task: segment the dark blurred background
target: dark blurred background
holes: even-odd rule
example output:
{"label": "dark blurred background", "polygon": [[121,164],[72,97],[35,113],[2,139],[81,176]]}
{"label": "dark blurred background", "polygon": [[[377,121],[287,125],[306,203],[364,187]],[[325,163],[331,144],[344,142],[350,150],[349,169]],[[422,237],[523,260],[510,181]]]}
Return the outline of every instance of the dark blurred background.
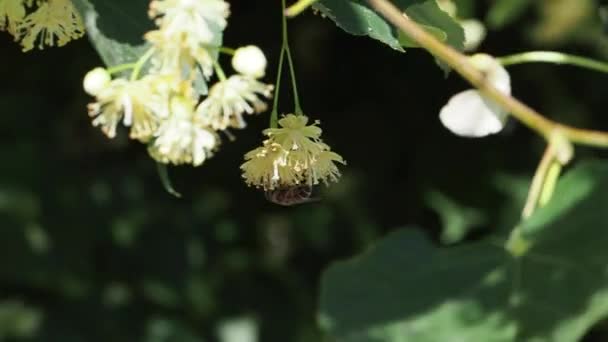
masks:
{"label": "dark blurred background", "polygon": [[[498,136],[476,140],[457,138],[441,126],[437,113],[451,95],[468,87],[455,73],[446,78],[427,53],[412,49],[403,55],[371,39],[349,36],[328,20],[308,12],[289,23],[304,110],[310,117],[321,120],[325,140],[348,161],[340,183],[321,189],[323,201],[285,209],[267,202],[262,193],[244,185],[239,169],[244,153],[260,144],[269,113],[248,118],[248,129],[236,132],[236,142],[225,142],[215,157],[198,168],[170,168],[171,179],[184,198],[174,198],[163,189],[153,161],[148,157],[144,145],[128,140],[124,131],[112,141],[91,125],[85,107],[91,99],[80,89],[83,75],[101,62],[86,38],[63,46],[24,54],[5,32],[0,33],[0,266],[0,341],[141,341],[304,342],[324,340],[315,323],[319,274],[333,261],[359,253],[388,231],[405,226],[423,230],[439,244],[476,238],[510,228],[517,219],[522,197],[544,147],[540,138],[514,121]],[[554,49],[605,60],[608,55],[608,43],[604,40],[597,3],[585,0],[510,1],[521,7],[496,9],[498,1],[462,1],[459,16],[486,19],[489,34],[479,50],[498,56],[527,50]],[[510,68],[514,95],[554,119],[582,127],[608,129],[605,88],[608,76],[575,68],[528,64]],[[278,1],[234,1],[225,40],[227,46],[258,44],[271,61],[266,80],[273,83],[280,44],[280,10]],[[287,86],[281,90],[281,110],[286,113],[293,109]],[[606,341],[608,337],[600,326],[587,340]],[[579,150],[578,158],[599,155],[592,150]]]}

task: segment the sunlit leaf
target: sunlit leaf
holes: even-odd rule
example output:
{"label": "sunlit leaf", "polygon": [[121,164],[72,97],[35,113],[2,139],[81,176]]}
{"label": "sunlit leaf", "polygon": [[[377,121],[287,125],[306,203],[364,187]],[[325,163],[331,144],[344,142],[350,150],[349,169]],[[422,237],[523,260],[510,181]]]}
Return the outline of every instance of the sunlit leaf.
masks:
{"label": "sunlit leaf", "polygon": [[515,258],[502,248],[503,242],[491,239],[448,248],[437,248],[416,229],[403,229],[391,234],[366,253],[354,259],[336,264],[325,273],[322,283],[321,306],[322,320],[326,328],[344,341],[438,341],[451,340],[474,341],[577,341],[589,328],[608,314],[608,274],[606,266],[608,259],[608,230],[602,228],[608,220],[608,212],[604,208],[608,200],[608,164],[595,162],[581,165],[567,174],[557,187],[554,199],[521,227],[525,237],[533,238],[533,246],[523,257]]}

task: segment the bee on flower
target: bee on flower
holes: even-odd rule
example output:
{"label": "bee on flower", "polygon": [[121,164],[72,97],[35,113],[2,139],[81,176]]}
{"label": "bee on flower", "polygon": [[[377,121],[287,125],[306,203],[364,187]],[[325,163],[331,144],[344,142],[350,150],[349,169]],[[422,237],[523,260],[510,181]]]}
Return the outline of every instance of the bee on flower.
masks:
{"label": "bee on flower", "polygon": [[322,132],[318,120],[308,125],[308,117],[303,115],[287,114],[278,121],[278,128],[269,128],[262,132],[268,137],[261,146],[251,151],[245,155],[245,161],[241,166],[243,177],[248,185],[257,187],[265,191],[283,190],[302,186],[311,187],[320,183],[336,182],[340,178],[340,173],[336,164],[347,164],[341,156],[330,149],[329,145],[325,144],[320,137]]}

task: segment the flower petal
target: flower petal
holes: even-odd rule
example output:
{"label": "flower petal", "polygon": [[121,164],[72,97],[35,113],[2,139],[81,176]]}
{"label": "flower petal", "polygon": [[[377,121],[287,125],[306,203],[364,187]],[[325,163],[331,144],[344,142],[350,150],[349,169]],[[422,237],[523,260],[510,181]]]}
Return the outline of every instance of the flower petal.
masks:
{"label": "flower petal", "polygon": [[456,135],[467,137],[482,137],[499,132],[502,129],[507,118],[507,113],[497,105],[490,101],[483,98],[479,92],[472,89],[455,94],[441,110],[440,117],[442,124]]}

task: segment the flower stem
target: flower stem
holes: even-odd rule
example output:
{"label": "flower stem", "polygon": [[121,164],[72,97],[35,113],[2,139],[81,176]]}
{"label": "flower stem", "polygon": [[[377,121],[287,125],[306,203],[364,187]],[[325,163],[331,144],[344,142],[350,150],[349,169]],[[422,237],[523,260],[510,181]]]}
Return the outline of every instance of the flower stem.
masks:
{"label": "flower stem", "polygon": [[273,107],[270,116],[270,128],[278,128],[278,103],[282,73],[284,59],[285,53],[285,49],[281,48],[278,65],[277,75],[276,80],[276,90],[274,94]]}
{"label": "flower stem", "polygon": [[133,70],[131,74],[130,80],[133,81],[137,80],[142,69],[145,64],[153,54],[155,52],[154,48],[151,48],[145,52],[135,64],[133,68]]}
{"label": "flower stem", "polygon": [[233,56],[235,54],[236,50],[236,49],[231,48],[223,46],[219,48],[219,52],[222,53]]}
{"label": "flower stem", "polygon": [[539,62],[544,63],[550,63],[571,65],[606,73],[608,73],[608,63],[603,62],[588,58],[559,52],[547,51],[530,51],[501,57],[496,59],[505,66],[527,63]]}
{"label": "flower stem", "polygon": [[498,104],[510,113],[515,118],[549,141],[554,133],[558,132],[574,143],[598,147],[608,148],[608,133],[604,132],[575,128],[557,123],[546,118],[533,109],[516,99],[499,91],[486,79],[485,75],[471,64],[466,56],[442,42],[423,29],[415,22],[404,17],[401,11],[387,0],[367,0],[371,7],[381,14],[390,22],[406,34],[416,43],[446,63],[478,89],[485,96]]}
{"label": "flower stem", "polygon": [[282,8],[283,12],[282,17],[282,48],[286,51],[289,68],[290,72],[290,76],[292,85],[292,89],[294,100],[294,110],[296,115],[302,115],[303,113],[300,103],[298,90],[297,87],[296,76],[294,64],[291,53],[289,45],[287,25],[287,18],[285,14],[286,8],[286,0],[282,0]]}
{"label": "flower stem", "polygon": [[291,17],[297,16],[299,14],[316,2],[317,0],[299,0],[299,1],[292,5],[288,8],[284,12],[286,16]]}
{"label": "flower stem", "polygon": [[135,67],[136,63],[130,63],[126,64],[122,64],[113,66],[107,69],[107,71],[109,74],[113,74],[121,72],[127,70],[132,69]]}
{"label": "flower stem", "polygon": [[218,79],[221,81],[225,81],[226,80],[226,76],[217,59],[213,59],[213,63],[214,69],[217,75],[218,75]]}
{"label": "flower stem", "polygon": [[539,200],[543,191],[544,186],[547,175],[551,166],[555,160],[555,150],[553,145],[548,145],[538,166],[533,178],[522,214],[523,219],[530,217],[539,204]]}
{"label": "flower stem", "polygon": [[546,205],[552,197],[560,175],[561,174],[562,166],[558,161],[554,160],[549,167],[545,179],[539,199],[538,203],[538,207],[542,207]]}

